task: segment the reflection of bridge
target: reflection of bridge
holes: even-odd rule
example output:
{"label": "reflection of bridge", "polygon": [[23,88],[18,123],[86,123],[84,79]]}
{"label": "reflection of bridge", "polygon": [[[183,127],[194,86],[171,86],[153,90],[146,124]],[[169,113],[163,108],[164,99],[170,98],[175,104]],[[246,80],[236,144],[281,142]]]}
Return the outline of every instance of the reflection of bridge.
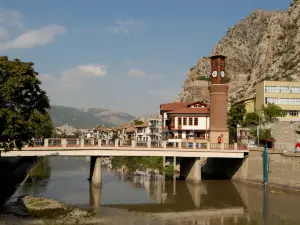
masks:
{"label": "reflection of bridge", "polygon": [[[131,212],[151,213],[151,217],[152,217],[166,221],[173,221],[177,223],[191,221],[201,221],[201,224],[209,224],[210,220],[213,219],[218,223],[215,224],[225,224],[224,222],[226,218],[234,218],[234,220],[238,221],[238,216],[245,215],[244,205],[243,201],[236,190],[233,184],[229,182],[224,182],[220,183],[211,181],[206,183],[197,184],[197,185],[176,180],[164,182],[163,180],[154,180],[150,181],[148,177],[144,176],[134,178],[133,180],[125,179],[125,182],[129,182],[137,188],[141,188],[143,185],[152,200],[154,200],[158,203],[140,204],[133,204],[101,205],[103,206],[121,209]],[[91,186],[90,197],[90,203],[94,208],[99,209],[101,204],[101,190],[97,189],[93,186]],[[162,198],[162,192],[165,193]],[[218,186],[222,184],[222,188]]]}
{"label": "reflection of bridge", "polygon": [[186,179],[195,182],[201,181],[201,168],[203,164],[203,159],[201,162],[200,158],[228,158],[243,159],[248,152],[247,146],[233,144],[235,145],[215,144],[205,143],[200,145],[196,142],[189,144],[180,142],[176,143],[172,143],[172,147],[168,147],[168,142],[162,142],[161,147],[152,147],[150,142],[147,146],[136,146],[134,140],[131,145],[125,145],[118,140],[116,140],[114,145],[109,145],[108,141],[104,146],[100,140],[96,143],[95,141],[80,139],[45,139],[44,146],[24,147],[21,151],[15,150],[8,152],[2,152],[1,156],[5,157],[26,156],[92,156],[91,159],[90,180],[97,186],[101,185],[102,180],[101,163],[101,159],[98,157],[109,156],[161,156],[163,157],[168,156],[181,157],[180,163],[182,168],[181,172],[181,176]]}

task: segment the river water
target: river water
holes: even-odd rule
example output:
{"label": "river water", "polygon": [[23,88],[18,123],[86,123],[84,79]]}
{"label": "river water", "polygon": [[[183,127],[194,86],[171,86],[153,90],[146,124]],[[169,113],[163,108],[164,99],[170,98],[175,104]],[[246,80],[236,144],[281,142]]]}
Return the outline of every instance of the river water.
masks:
{"label": "river water", "polygon": [[208,225],[230,225],[234,224],[241,225],[300,225],[300,193],[274,190],[227,181],[205,181],[197,185],[177,180],[151,180],[147,177],[125,177],[103,169],[103,184],[101,189],[92,187],[87,180],[89,173],[89,163],[85,157],[80,158],[62,157],[51,157],[47,159],[51,168],[49,172],[49,178],[25,183],[18,188],[12,199],[21,195],[31,195],[52,198],[65,203],[81,207],[95,209],[97,217],[107,218],[107,224],[142,225],[146,224],[157,225],[195,224]]}

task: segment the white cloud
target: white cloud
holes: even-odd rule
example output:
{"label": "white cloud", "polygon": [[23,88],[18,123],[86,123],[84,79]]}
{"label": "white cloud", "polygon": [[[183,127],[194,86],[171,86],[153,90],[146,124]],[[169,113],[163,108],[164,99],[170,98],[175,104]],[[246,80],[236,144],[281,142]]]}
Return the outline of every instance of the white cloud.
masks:
{"label": "white cloud", "polygon": [[98,77],[102,77],[106,75],[107,73],[107,66],[105,65],[94,65],[91,64],[87,65],[77,66],[79,67],[77,68],[83,72],[91,74]]}
{"label": "white cloud", "polygon": [[134,62],[133,61],[129,59],[125,59],[124,61],[123,59],[123,63],[128,66],[130,66],[134,64]]}
{"label": "white cloud", "polygon": [[135,77],[142,77],[146,76],[146,72],[142,70],[138,69],[130,69],[127,73],[128,76]]}
{"label": "white cloud", "polygon": [[143,22],[139,20],[129,19],[127,20],[118,20],[117,19],[116,24],[123,26],[138,26],[143,24]]}
{"label": "white cloud", "polygon": [[137,28],[143,25],[143,21],[133,19],[130,19],[126,20],[117,20],[115,23],[116,25],[109,28],[109,30],[111,33],[118,34],[129,34],[133,28]]}
{"label": "white cloud", "polygon": [[117,34],[121,34],[121,33],[125,34],[129,34],[130,32],[128,28],[124,27],[111,27],[110,30],[111,33]]}
{"label": "white cloud", "polygon": [[54,41],[54,37],[59,34],[63,34],[67,32],[65,27],[54,24],[53,24],[40,28],[41,29],[30,30],[22,34],[16,38],[10,41],[8,41],[4,43],[0,43],[0,50],[5,50],[13,48],[31,48],[45,45]]}
{"label": "white cloud", "polygon": [[22,27],[21,18],[22,20],[22,13],[20,11],[10,10],[4,8],[0,8],[0,24],[3,24],[7,26],[13,26]]}
{"label": "white cloud", "polygon": [[139,69],[130,69],[129,71],[128,69],[127,75],[131,77],[145,77],[157,79],[162,77],[162,75],[158,73],[149,73],[143,70]]}
{"label": "white cloud", "polygon": [[60,79],[63,82],[71,83],[73,84],[77,83],[79,84],[82,79],[94,77],[104,77],[107,73],[107,68],[109,68],[105,65],[98,65],[89,64],[85,65],[82,65],[78,66],[75,68],[68,69],[62,72]]}

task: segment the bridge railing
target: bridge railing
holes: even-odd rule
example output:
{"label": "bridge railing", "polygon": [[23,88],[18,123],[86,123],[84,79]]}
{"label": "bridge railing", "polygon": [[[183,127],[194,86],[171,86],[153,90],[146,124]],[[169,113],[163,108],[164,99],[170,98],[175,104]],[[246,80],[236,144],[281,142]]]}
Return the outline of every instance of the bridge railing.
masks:
{"label": "bridge railing", "polygon": [[[223,143],[195,142],[183,141],[177,142],[171,141],[173,142],[163,141],[150,141],[152,140],[144,141],[138,141],[132,140],[122,141],[118,139],[113,140],[83,139],[70,138],[66,139],[50,138],[44,140],[44,147],[93,147],[99,148],[104,147],[121,147],[144,148],[156,148],[160,147],[160,148],[183,149],[201,149],[206,150],[204,149],[213,150],[247,150],[249,149],[247,144],[236,144],[238,143],[232,144]],[[42,146],[39,142],[32,146]]]}

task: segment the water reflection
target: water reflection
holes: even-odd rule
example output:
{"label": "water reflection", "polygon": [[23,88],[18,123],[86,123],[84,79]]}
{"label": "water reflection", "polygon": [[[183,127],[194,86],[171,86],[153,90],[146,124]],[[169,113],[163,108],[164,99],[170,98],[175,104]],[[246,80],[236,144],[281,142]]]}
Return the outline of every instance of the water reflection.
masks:
{"label": "water reflection", "polygon": [[[299,207],[300,195],[296,193],[282,192],[270,189],[270,190],[228,181],[205,181],[197,185],[183,181],[174,179],[152,179],[146,176],[122,176],[103,169],[103,184],[101,189],[95,187],[91,185],[86,181],[89,171],[89,163],[85,161],[85,158],[80,159],[63,159],[58,157],[49,159],[52,172],[49,179],[28,183],[17,191],[19,195],[26,194],[38,195],[53,198],[66,203],[79,205],[83,207],[90,207],[103,216],[107,216],[107,209],[117,210],[110,212],[109,216],[120,216],[120,210],[126,210],[126,213],[144,213],[142,220],[138,223],[129,223],[129,219],[137,218],[128,214],[128,221],[121,217],[119,224],[151,224],[156,225],[163,224],[167,225],[184,224],[191,224],[230,225],[234,224],[241,225],[298,225],[300,220]],[[45,166],[41,168],[51,168]]]}

